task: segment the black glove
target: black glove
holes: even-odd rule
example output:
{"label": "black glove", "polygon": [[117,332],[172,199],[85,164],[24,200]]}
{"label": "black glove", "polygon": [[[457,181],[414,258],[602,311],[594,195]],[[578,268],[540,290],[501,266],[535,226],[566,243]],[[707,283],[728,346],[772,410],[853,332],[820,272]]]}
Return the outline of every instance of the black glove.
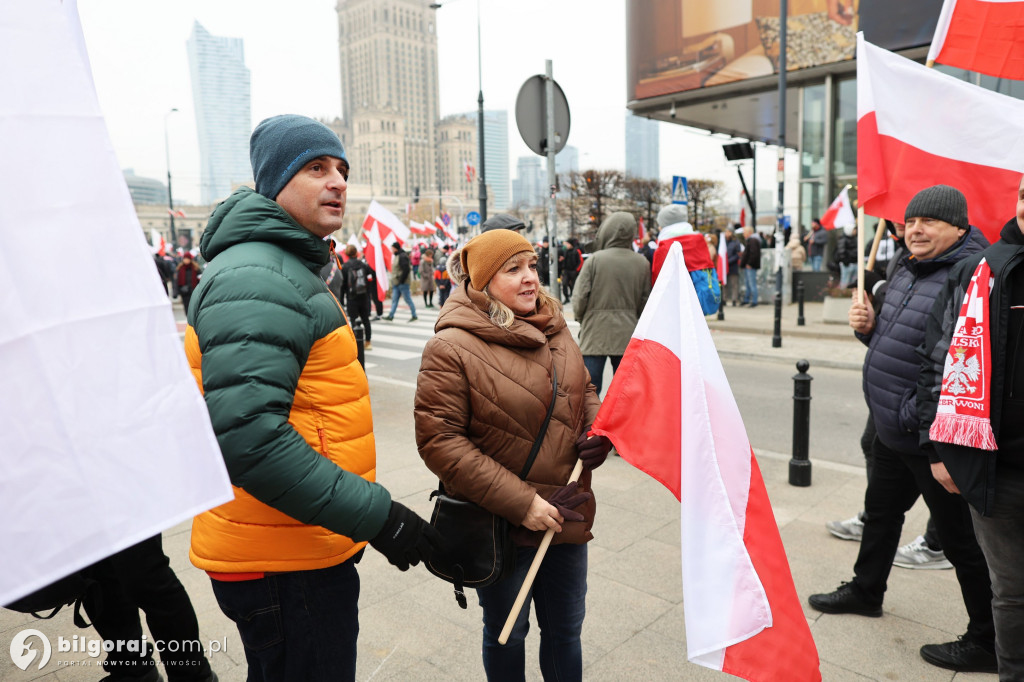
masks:
{"label": "black glove", "polygon": [[578,492],[578,482],[575,481],[559,489],[547,500],[549,504],[555,506],[566,521],[580,521],[584,520],[583,515],[572,510],[584,503],[592,498],[592,493],[588,492]]}
{"label": "black glove", "polygon": [[580,460],[582,461],[585,468],[592,470],[604,463],[612,446],[611,441],[605,436],[598,436],[588,437],[589,427],[580,436],[576,442],[576,446]]}
{"label": "black glove", "polygon": [[369,541],[371,546],[385,556],[390,563],[405,572],[411,566],[415,566],[422,560],[428,560],[440,544],[441,538],[439,533],[414,512],[399,503],[392,501],[388,518],[379,534]]}

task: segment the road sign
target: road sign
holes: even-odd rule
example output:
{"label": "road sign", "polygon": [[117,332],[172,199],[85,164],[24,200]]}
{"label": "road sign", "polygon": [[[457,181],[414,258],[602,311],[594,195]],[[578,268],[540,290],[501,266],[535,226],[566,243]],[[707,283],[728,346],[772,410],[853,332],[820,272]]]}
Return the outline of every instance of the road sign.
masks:
{"label": "road sign", "polygon": [[[536,75],[523,82],[516,101],[516,120],[518,129],[525,144],[535,153],[542,156],[547,154],[546,142],[547,134],[546,76]],[[567,100],[558,83],[553,81],[554,116],[555,120],[555,140],[552,146],[556,153],[562,150],[568,140],[570,125],[570,115]]]}
{"label": "road sign", "polygon": [[688,204],[688,191],[687,178],[683,176],[673,176],[672,187],[672,203],[677,204]]}
{"label": "road sign", "polygon": [[479,212],[475,211],[472,211],[466,214],[466,222],[471,226],[475,226],[479,224],[481,220],[481,216]]}

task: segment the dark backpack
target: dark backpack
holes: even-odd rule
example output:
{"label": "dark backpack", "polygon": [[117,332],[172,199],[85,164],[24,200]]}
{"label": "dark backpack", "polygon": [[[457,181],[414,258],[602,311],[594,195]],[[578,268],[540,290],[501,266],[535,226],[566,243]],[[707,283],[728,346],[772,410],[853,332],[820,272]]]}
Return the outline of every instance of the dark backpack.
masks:
{"label": "dark backpack", "polygon": [[[89,577],[83,569],[75,572],[3,607],[17,612],[30,614],[41,619],[51,619],[65,606],[74,606],[74,624],[80,628],[86,628],[90,626],[85,620],[81,613],[83,602],[88,593],[98,588],[100,584]],[[49,615],[40,615],[46,611],[50,611]]]}
{"label": "dark backpack", "polygon": [[366,294],[368,288],[367,283],[367,275],[365,266],[361,264],[350,269],[347,280],[348,290],[358,295],[362,295]]}

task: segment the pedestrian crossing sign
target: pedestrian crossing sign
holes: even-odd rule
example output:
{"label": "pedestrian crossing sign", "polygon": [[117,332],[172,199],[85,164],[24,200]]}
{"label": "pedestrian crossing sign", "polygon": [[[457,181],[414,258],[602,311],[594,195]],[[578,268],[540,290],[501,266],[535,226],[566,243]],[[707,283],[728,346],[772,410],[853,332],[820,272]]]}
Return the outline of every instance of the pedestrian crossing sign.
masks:
{"label": "pedestrian crossing sign", "polygon": [[687,178],[683,176],[673,176],[672,185],[672,204],[687,204],[688,191],[687,182]]}

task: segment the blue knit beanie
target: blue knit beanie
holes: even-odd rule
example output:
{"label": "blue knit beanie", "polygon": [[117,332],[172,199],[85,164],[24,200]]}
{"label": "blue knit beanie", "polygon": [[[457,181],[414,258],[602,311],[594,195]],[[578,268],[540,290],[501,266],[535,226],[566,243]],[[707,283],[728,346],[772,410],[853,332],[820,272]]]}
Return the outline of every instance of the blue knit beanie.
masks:
{"label": "blue knit beanie", "polygon": [[250,139],[250,156],[257,193],[273,200],[302,167],[311,160],[321,156],[328,156],[342,159],[347,163],[345,152],[338,136],[327,126],[308,117],[297,115],[279,115],[263,120],[254,130]]}

